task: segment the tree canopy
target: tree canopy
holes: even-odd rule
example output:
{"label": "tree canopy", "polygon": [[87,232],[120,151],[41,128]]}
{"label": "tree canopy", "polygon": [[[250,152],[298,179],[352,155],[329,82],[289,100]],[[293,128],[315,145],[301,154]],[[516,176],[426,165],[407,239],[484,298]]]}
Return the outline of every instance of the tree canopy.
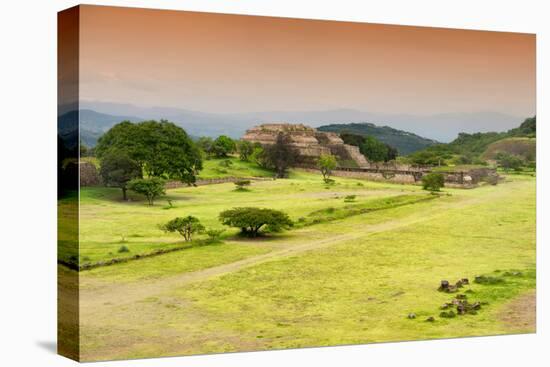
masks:
{"label": "tree canopy", "polygon": [[424,175],[422,178],[422,182],[423,188],[424,190],[428,190],[433,192],[436,191],[440,191],[441,188],[444,187],[444,178],[443,174],[437,173],[431,173]]}
{"label": "tree canopy", "polygon": [[172,123],[165,120],[159,122],[153,120],[137,123],[124,121],[114,126],[99,139],[96,149],[97,157],[101,159],[110,152],[124,152],[131,159],[138,163],[147,176],[169,178],[179,180],[190,184],[195,182],[197,173],[202,169],[202,163],[200,151],[184,130]]}
{"label": "tree canopy", "polygon": [[241,208],[235,208],[221,212],[219,215],[219,219],[222,224],[232,227],[240,228],[242,233],[252,237],[256,237],[263,226],[267,226],[270,231],[277,232],[289,227],[293,226],[293,223],[287,214],[281,211],[272,209],[248,207]]}
{"label": "tree canopy", "polygon": [[295,148],[291,145],[292,141],[289,135],[279,132],[276,139],[275,143],[271,145],[267,145],[263,150],[261,158],[262,162],[262,166],[275,170],[278,178],[282,178],[287,177],[288,169],[295,163],[298,153]]}
{"label": "tree canopy", "polygon": [[156,198],[165,195],[165,180],[155,177],[151,178],[141,179],[134,179],[128,182],[128,188],[131,190],[143,195],[147,198],[149,205],[153,205]]}
{"label": "tree canopy", "polygon": [[248,141],[244,140],[240,140],[238,144],[239,158],[243,161],[248,161],[250,156],[253,152],[254,151],[254,147],[252,143]]}
{"label": "tree canopy", "polygon": [[178,217],[169,221],[160,228],[167,232],[177,232],[184,237],[185,241],[191,241],[194,233],[200,233],[204,231],[205,227],[200,223],[199,219],[193,216],[189,216],[185,217]]}
{"label": "tree canopy", "polygon": [[375,162],[386,162],[397,159],[398,154],[397,149],[380,141],[374,137],[369,135],[362,135],[345,132],[340,135],[345,144],[357,146],[362,154],[370,161]]}
{"label": "tree canopy", "polygon": [[214,141],[211,149],[213,153],[216,157],[226,157],[230,154],[234,152],[236,148],[235,142],[229,137],[225,135],[222,135],[217,138]]}
{"label": "tree canopy", "polygon": [[333,155],[329,154],[323,154],[319,157],[318,164],[317,163],[319,170],[320,168],[321,174],[323,175],[323,179],[326,183],[328,181],[332,172],[337,166],[337,161],[335,157]]}

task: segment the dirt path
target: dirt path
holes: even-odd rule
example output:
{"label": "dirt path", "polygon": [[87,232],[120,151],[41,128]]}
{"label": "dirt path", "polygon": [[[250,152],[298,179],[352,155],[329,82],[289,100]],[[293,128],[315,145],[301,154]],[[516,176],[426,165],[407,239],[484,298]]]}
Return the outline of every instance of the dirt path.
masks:
{"label": "dirt path", "polygon": [[499,315],[499,319],[513,332],[536,332],[536,291],[530,291],[529,293],[519,296],[506,305]]}
{"label": "dirt path", "polygon": [[372,225],[363,226],[352,233],[336,234],[321,240],[312,240],[293,245],[261,255],[251,257],[231,263],[179,275],[156,280],[127,284],[114,284],[99,289],[81,290],[80,295],[81,316],[94,313],[101,306],[118,306],[135,302],[151,296],[159,295],[171,289],[195,282],[217,277],[255,265],[278,259],[332,246],[355,239],[364,238],[379,233],[393,230],[435,219],[445,211],[459,209],[492,200],[499,195],[499,192],[493,192],[482,197],[472,198],[465,198],[459,202],[449,203],[442,207],[423,215],[416,215]]}

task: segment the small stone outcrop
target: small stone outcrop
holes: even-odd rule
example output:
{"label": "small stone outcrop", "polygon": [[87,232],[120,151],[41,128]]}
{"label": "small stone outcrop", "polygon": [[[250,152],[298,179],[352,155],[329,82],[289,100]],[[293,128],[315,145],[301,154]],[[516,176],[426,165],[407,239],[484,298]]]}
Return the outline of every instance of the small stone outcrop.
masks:
{"label": "small stone outcrop", "polygon": [[321,132],[311,127],[301,124],[274,123],[256,126],[248,130],[242,138],[244,140],[265,145],[270,145],[275,143],[279,133],[287,134],[290,138],[292,144],[297,150],[299,154],[298,161],[300,165],[309,166],[314,165],[318,157],[323,154],[331,154],[336,156],[340,164],[347,166],[352,165],[359,167],[364,167],[368,166],[368,162],[364,156],[359,151],[358,147],[345,144],[338,134],[330,132]]}

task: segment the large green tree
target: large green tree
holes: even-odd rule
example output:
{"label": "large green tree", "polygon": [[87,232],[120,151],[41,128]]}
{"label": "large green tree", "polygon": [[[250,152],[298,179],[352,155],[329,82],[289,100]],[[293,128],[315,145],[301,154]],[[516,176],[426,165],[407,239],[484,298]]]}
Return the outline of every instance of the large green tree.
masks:
{"label": "large green tree", "polygon": [[122,122],[114,126],[99,139],[96,149],[96,153],[99,159],[103,159],[110,152],[124,152],[133,160],[138,163],[147,176],[168,178],[182,181],[190,184],[195,182],[197,173],[202,169],[202,162],[200,152],[198,148],[183,129],[166,120],[156,121],[152,120],[138,123],[134,123],[127,121]]}
{"label": "large green tree", "polygon": [[222,157],[226,157],[230,154],[234,152],[236,148],[235,142],[229,137],[225,135],[221,135],[213,141],[212,151],[215,156],[220,158]]}
{"label": "large green tree", "polygon": [[283,178],[287,176],[289,168],[295,163],[298,153],[296,149],[292,146],[292,142],[290,136],[281,132],[277,136],[275,144],[267,145],[264,149],[261,159],[266,167],[275,170],[276,174],[278,178]]}

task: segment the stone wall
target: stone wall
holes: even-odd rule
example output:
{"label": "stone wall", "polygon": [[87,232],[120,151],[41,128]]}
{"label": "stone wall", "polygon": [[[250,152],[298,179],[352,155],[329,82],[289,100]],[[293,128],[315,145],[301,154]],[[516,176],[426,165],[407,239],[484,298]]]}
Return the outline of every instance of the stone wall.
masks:
{"label": "stone wall", "polygon": [[101,179],[98,171],[96,167],[92,163],[88,162],[79,162],[80,182],[80,187],[91,186],[99,186],[101,183]]}
{"label": "stone wall", "polygon": [[[332,172],[332,175],[338,177],[345,177],[363,179],[371,181],[387,182],[403,184],[421,184],[422,176],[431,172],[427,169],[407,170],[385,170],[373,168],[340,168]],[[489,176],[499,178],[496,169],[488,168],[482,168],[480,169],[473,169],[469,171],[447,172],[438,172],[444,175],[446,187],[465,188],[471,188],[475,187],[485,178]],[[318,174],[318,170],[310,168],[302,168],[306,171]]]}

